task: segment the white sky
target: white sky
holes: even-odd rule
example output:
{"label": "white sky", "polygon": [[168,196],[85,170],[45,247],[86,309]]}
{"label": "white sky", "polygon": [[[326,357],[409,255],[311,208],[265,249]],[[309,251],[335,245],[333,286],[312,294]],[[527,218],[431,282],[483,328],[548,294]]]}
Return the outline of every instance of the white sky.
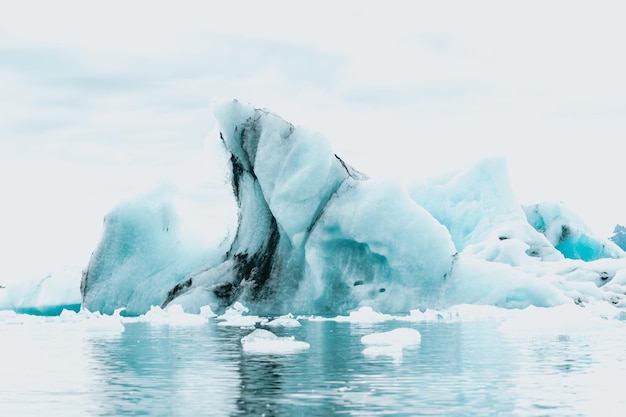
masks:
{"label": "white sky", "polygon": [[422,179],[467,167],[485,157],[506,157],[512,185],[521,204],[563,200],[601,236],[610,236],[615,223],[626,223],[626,199],[622,197],[622,141],[626,135],[626,6],[617,1],[484,2],[430,1],[321,1],[305,3],[289,1],[177,1],[40,2],[0,0],[0,189],[3,195],[0,214],[4,222],[0,245],[5,271],[18,271],[27,264],[36,266],[86,260],[98,241],[103,216],[117,202],[141,193],[166,178],[205,201],[212,195],[210,185],[223,182],[219,169],[211,166],[213,148],[204,149],[205,135],[214,127],[210,106],[215,99],[236,98],[271,110],[290,121],[323,132],[342,159],[374,178]]}

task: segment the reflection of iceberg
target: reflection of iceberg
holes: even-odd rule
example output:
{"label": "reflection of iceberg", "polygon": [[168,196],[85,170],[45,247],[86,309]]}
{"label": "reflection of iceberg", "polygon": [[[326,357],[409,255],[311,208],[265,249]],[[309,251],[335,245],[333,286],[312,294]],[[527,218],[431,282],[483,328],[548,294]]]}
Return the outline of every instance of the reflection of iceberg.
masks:
{"label": "reflection of iceberg", "polygon": [[[174,212],[161,200],[144,199],[129,205],[123,205],[106,217],[104,235],[85,272],[82,289],[84,307],[108,312],[125,305],[132,314],[147,312],[152,304],[179,304],[192,313],[207,305],[219,313],[240,300],[256,314],[312,313],[333,315],[368,305],[382,312],[408,312],[414,308],[441,307],[462,303],[490,304],[507,307],[548,306],[600,298],[621,305],[626,287],[624,252],[611,242],[594,237],[570,212],[545,205],[521,208],[508,183],[505,162],[489,159],[462,173],[410,187],[408,192],[396,183],[381,183],[367,178],[331,152],[330,146],[319,134],[288,123],[273,114],[232,101],[218,105],[215,110],[223,143],[230,155],[232,184],[239,210],[237,234],[219,258],[191,250],[177,232]],[[555,227],[569,227],[570,235],[555,240],[552,232]]]}

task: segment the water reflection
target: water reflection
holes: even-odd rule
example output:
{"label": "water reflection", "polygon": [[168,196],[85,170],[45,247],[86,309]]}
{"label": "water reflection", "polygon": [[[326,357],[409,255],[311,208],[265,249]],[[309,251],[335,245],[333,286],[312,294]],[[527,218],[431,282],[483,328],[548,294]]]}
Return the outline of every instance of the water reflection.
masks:
{"label": "water reflection", "polygon": [[217,415],[228,415],[236,408],[235,401],[239,379],[236,360],[237,350],[233,348],[239,340],[225,340],[210,326],[181,327],[152,325],[143,323],[126,324],[126,329],[120,338],[97,340],[88,345],[93,373],[100,386],[94,401],[99,404],[100,415],[133,416],[137,415],[170,416],[204,414],[208,409]]}
{"label": "water reflection", "polygon": [[[576,415],[598,415],[600,409],[622,409],[626,404],[618,381],[626,376],[626,334],[622,332],[507,337],[497,331],[498,322],[483,321],[459,323],[415,323],[391,322],[363,325],[325,321],[303,321],[300,328],[271,329],[280,336],[292,335],[311,344],[310,350],[291,355],[256,355],[242,352],[240,339],[252,330],[218,326],[214,321],[204,325],[186,327],[135,323],[126,324],[124,333],[92,335],[64,326],[43,325],[35,328],[19,325],[0,328],[0,408],[2,415],[91,416],[218,416],[447,415],[555,416]],[[400,357],[363,355],[362,335],[391,330],[398,327],[413,327],[422,333],[422,345],[404,349]]]}

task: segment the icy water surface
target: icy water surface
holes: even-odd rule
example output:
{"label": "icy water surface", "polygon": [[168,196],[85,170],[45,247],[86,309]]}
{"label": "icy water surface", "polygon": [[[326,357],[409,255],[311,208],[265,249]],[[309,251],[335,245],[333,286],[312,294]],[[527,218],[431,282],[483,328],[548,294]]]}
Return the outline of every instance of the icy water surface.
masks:
{"label": "icy water surface", "polygon": [[[371,324],[318,320],[300,320],[302,327],[271,328],[275,334],[309,342],[310,349],[290,354],[254,354],[242,351],[241,338],[251,333],[251,328],[220,326],[215,319],[196,325],[176,325],[126,321],[123,331],[113,328],[92,329],[79,323],[66,323],[45,319],[32,323],[17,316],[0,324],[0,416],[330,416],[334,415],[373,416],[465,415],[574,416],[623,415],[626,401],[622,386],[626,376],[626,334],[620,330],[581,332],[553,332],[525,335],[498,330],[501,321],[492,319],[460,322],[403,322],[395,320]],[[417,329],[422,336],[420,345],[375,350],[373,354],[365,353],[361,336],[401,328]]]}

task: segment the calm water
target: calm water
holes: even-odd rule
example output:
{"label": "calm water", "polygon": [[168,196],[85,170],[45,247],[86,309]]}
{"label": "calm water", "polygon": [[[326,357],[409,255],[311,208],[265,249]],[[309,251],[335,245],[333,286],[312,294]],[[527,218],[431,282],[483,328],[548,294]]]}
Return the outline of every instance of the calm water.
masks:
{"label": "calm water", "polygon": [[[176,326],[145,323],[124,323],[124,332],[90,332],[68,323],[0,324],[0,416],[327,416],[336,415],[369,416],[467,415],[576,416],[624,415],[626,399],[622,386],[626,376],[626,339],[623,332],[593,332],[589,334],[512,337],[497,330],[499,322],[491,320],[450,323],[411,323],[392,321],[379,324],[354,324],[331,321],[301,321],[302,327],[272,329],[277,335],[292,335],[311,344],[310,350],[290,355],[254,355],[242,351],[240,339],[252,330],[220,326],[213,320],[206,324],[191,326]],[[415,328],[422,334],[421,346],[405,348],[401,356],[365,356],[362,335],[390,330],[399,327]]]}

